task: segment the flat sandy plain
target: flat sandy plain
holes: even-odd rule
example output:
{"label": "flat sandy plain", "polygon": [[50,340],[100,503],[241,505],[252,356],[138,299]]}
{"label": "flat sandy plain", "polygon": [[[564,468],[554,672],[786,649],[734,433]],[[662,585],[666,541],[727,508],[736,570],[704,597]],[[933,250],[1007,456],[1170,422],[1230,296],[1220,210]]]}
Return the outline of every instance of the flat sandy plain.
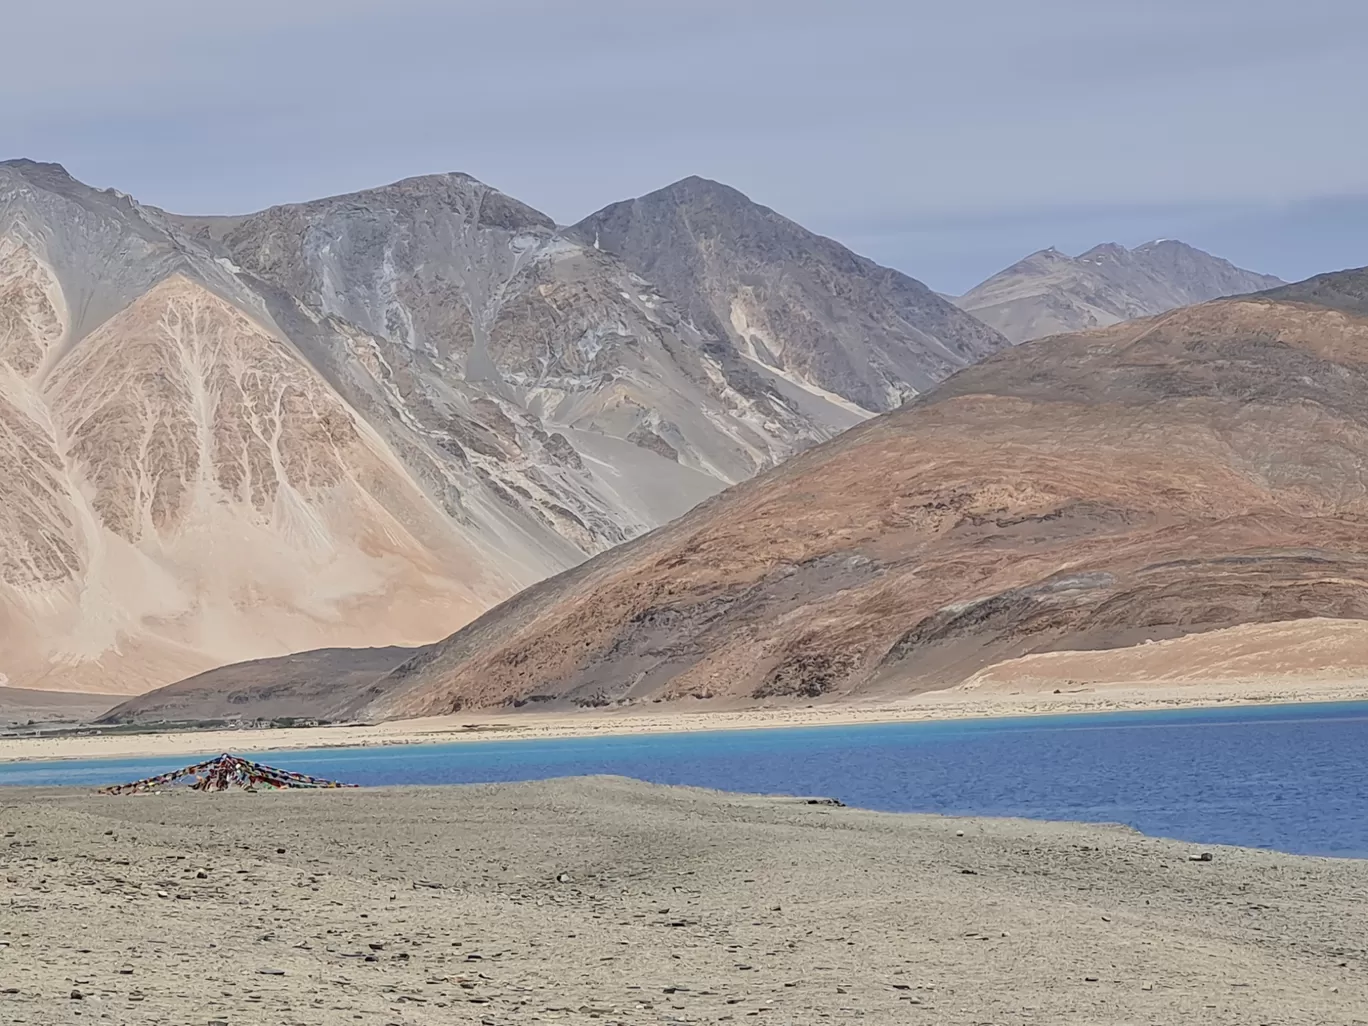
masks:
{"label": "flat sandy plain", "polygon": [[[72,791],[0,789],[0,1020],[9,1026],[107,1022],[171,1026],[265,1024],[743,1023],[1112,1024],[1348,1024],[1368,1022],[1368,862],[1307,858],[1146,838],[1120,827],[883,814],[785,799],[656,787],[613,777],[524,784],[309,792],[96,796]],[[1187,860],[1206,849],[1212,862]]]}
{"label": "flat sandy plain", "polygon": [[468,712],[450,716],[325,727],[46,737],[0,737],[0,761],[215,754],[318,748],[690,731],[751,729],[1000,716],[1019,716],[1251,704],[1368,700],[1368,679],[1358,673],[1338,679],[1282,677],[1176,683],[1081,685],[1052,678],[1036,681],[988,682],[922,694],[908,699],[857,702],[845,701],[801,707],[756,708],[694,707],[680,702],[655,713],[632,709],[543,714],[518,711]]}

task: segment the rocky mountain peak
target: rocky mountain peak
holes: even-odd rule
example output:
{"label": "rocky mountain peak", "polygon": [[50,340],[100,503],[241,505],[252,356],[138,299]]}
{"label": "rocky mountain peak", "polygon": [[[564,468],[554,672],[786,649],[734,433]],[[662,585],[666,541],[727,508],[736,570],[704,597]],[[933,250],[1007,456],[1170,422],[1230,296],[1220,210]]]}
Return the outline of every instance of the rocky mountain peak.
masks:
{"label": "rocky mountain peak", "polygon": [[694,176],[639,198],[610,205],[573,226],[569,234],[624,261],[631,269],[675,299],[691,322],[724,346],[713,351],[727,365],[759,377],[780,391],[849,404],[868,413],[892,408],[1005,342],[917,281],[857,255],[835,241],[812,232],[727,186]]}
{"label": "rocky mountain peak", "polygon": [[0,161],[0,171],[23,177],[38,184],[50,185],[63,182],[73,182],[74,180],[64,166],[58,163],[36,161],[28,158],[13,158]]}
{"label": "rocky mountain peak", "polygon": [[1282,284],[1278,278],[1245,270],[1177,240],[1159,240],[1131,249],[1113,242],[1098,245],[1074,258],[1053,249],[1041,251],[1003,270],[956,300],[956,304],[1017,342],[1048,335],[1103,326],[1225,296],[1253,292]]}
{"label": "rocky mountain peak", "polygon": [[1029,254],[1007,269],[1004,273],[1017,269],[1040,268],[1052,267],[1062,263],[1070,263],[1074,259],[1065,254],[1055,247],[1051,246]]}
{"label": "rocky mountain peak", "polygon": [[746,206],[761,207],[743,192],[729,185],[697,175],[691,175],[642,197],[638,200],[630,200],[625,202],[652,202],[659,198],[667,198],[676,203],[720,202],[733,207]]}
{"label": "rocky mountain peak", "polygon": [[[1113,260],[1122,259],[1130,255],[1130,251],[1122,245],[1113,242],[1100,244],[1079,255],[1076,259],[1080,261],[1097,261],[1109,259]],[[1060,254],[1065,259],[1069,259],[1064,254]]]}

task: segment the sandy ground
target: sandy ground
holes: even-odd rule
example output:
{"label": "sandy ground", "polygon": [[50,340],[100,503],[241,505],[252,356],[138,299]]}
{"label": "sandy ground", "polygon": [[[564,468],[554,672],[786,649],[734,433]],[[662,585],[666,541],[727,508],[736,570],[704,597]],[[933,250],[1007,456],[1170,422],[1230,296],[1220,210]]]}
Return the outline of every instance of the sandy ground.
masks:
{"label": "sandy ground", "polygon": [[1116,686],[1141,687],[1192,684],[1204,685],[1219,681],[1340,680],[1363,679],[1368,671],[1368,624],[1363,621],[1311,618],[1271,623],[1248,624],[1116,649],[1049,652],[1006,660],[985,668],[965,683],[965,688],[998,691],[1051,688],[1101,680]]}
{"label": "sandy ground", "polygon": [[0,736],[0,761],[241,753],[312,748],[689,731],[746,729],[997,716],[1013,716],[1262,703],[1368,700],[1368,679],[1358,676],[1339,680],[1283,678],[1242,681],[1099,685],[1049,679],[996,687],[977,683],[908,699],[764,709],[710,709],[668,708],[654,714],[633,710],[547,715],[520,712],[464,713],[454,716],[328,727],[51,737]]}
{"label": "sandy ground", "polygon": [[[1368,862],[1305,858],[1144,838],[1122,828],[899,815],[595,778],[526,784],[420,789],[121,797],[0,789],[0,1020],[9,1026],[42,1026],[99,1021],[133,1024],[397,1024],[830,1022],[966,1024],[1368,1023]],[[1211,862],[1188,861],[1199,849],[1214,853]]]}

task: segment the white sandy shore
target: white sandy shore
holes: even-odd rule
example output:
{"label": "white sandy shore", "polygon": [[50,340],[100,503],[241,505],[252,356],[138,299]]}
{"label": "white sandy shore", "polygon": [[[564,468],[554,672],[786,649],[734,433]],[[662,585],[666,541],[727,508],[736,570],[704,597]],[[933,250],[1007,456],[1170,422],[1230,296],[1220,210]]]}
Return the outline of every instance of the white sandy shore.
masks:
{"label": "white sandy shore", "polygon": [[697,731],[754,729],[966,718],[1003,717],[1248,704],[1271,704],[1368,700],[1368,678],[1336,680],[1279,679],[1139,687],[1095,685],[1064,691],[1015,692],[957,688],[907,699],[819,705],[802,708],[739,709],[690,711],[687,707],[652,713],[630,710],[551,715],[517,712],[467,713],[443,717],[328,727],[155,733],[151,734],[0,738],[0,761],[187,755],[349,747]]}
{"label": "white sandy shore", "polygon": [[495,786],[113,797],[0,787],[0,1021],[7,1026],[246,1024],[441,1026],[542,1023],[624,1026],[769,1023],[773,1026],[1059,1024],[1350,1026],[1368,1018],[1368,861],[1309,858],[1148,838],[1118,827],[902,815],[596,778]]}

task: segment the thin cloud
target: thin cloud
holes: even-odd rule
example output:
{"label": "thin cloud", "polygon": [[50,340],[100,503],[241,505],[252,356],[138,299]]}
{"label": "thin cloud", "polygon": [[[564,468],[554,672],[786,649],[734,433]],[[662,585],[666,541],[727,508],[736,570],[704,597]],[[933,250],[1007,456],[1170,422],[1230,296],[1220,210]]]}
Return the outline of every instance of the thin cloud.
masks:
{"label": "thin cloud", "polygon": [[[80,177],[186,213],[243,211],[444,169],[467,171],[568,223],[606,203],[697,173],[729,182],[788,215],[818,227],[908,222],[935,216],[963,225],[997,215],[1039,220],[1053,210],[1251,206],[1263,208],[1368,192],[1368,139],[1357,131],[1368,83],[1368,7],[1355,0],[1300,0],[1292,14],[1282,0],[1156,0],[1127,4],[1080,0],[849,0],[840,4],[810,0],[622,0],[458,2],[447,0],[242,0],[225,6],[139,0],[116,4],[71,1],[7,11],[7,80],[26,84],[21,100],[0,107],[0,135],[9,153],[64,162]],[[982,270],[1020,236],[1004,228],[995,239],[974,229]],[[863,228],[846,239],[896,236]]]}

